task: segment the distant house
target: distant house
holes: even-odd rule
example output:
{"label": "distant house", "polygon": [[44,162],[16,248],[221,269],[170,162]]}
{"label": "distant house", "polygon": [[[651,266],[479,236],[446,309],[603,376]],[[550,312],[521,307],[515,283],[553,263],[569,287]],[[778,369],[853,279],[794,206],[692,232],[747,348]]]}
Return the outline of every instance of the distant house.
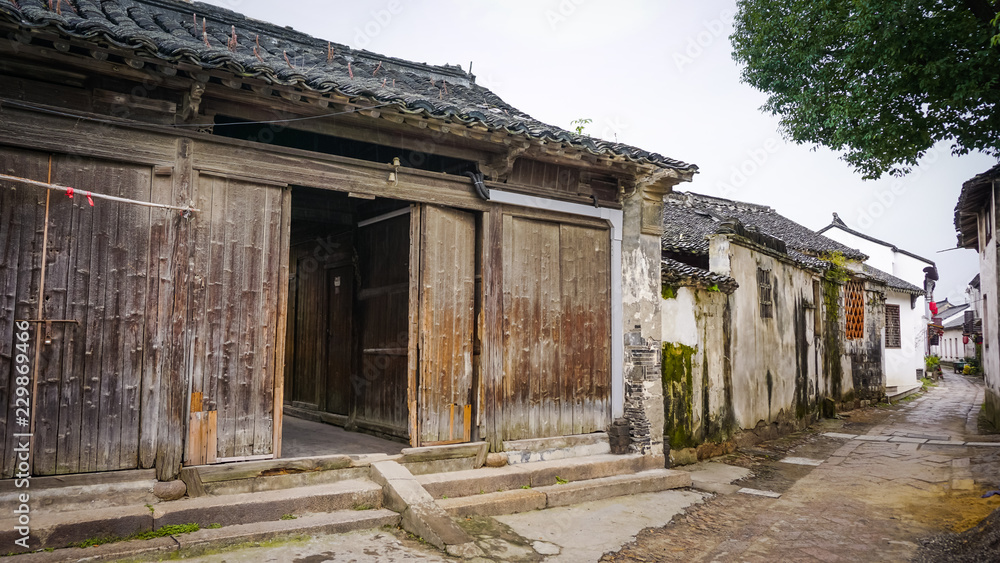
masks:
{"label": "distant house", "polygon": [[961,342],[966,319],[965,314],[970,308],[970,304],[952,304],[947,299],[935,302],[938,312],[935,318],[940,320],[941,331],[937,343],[932,345],[930,350],[932,354],[938,355],[941,359],[947,362],[953,362],[963,359],[965,355],[964,344]]}
{"label": "distant house", "polygon": [[[281,458],[284,416],[306,417],[397,440],[400,447],[484,443],[499,453],[511,442],[619,431],[623,450],[657,457],[662,451],[662,395],[660,385],[660,220],[664,194],[696,174],[697,166],[634,147],[586,137],[538,121],[502,100],[460,67],[428,65],[350,48],[210,5],[173,0],[112,0],[76,3],[0,0],[0,253],[0,479],[16,473],[14,432],[33,432],[30,473],[48,475],[154,468],[160,481],[177,479],[183,466]],[[15,420],[15,386],[32,394],[31,414]],[[29,356],[31,385],[18,387],[15,369]],[[13,353],[17,341],[32,354]]]}
{"label": "distant house", "polygon": [[925,370],[924,357],[928,350],[928,315],[925,291],[915,292],[907,288],[931,287],[925,283],[928,278],[937,279],[936,264],[932,261],[894,245],[850,228],[834,212],[832,222],[817,232],[869,255],[865,265],[892,275],[892,280],[901,280],[903,284],[890,282],[887,277],[886,326],[885,342],[886,346],[885,370],[887,387],[902,391],[919,386],[918,379]]}
{"label": "distant house", "polygon": [[675,459],[680,451],[697,448],[701,457],[732,440],[754,440],[799,427],[839,405],[880,400],[885,394],[884,362],[885,296],[894,291],[915,294],[923,290],[890,275],[863,265],[866,254],[814,232],[782,216],[769,207],[690,193],[675,192],[667,196],[663,214],[662,262],[663,372],[666,423],[665,438]]}
{"label": "distant house", "polygon": [[998,248],[996,233],[998,224],[998,206],[1000,178],[1000,164],[991,169],[970,179],[964,183],[956,206],[954,219],[959,247],[976,250],[979,254],[980,275],[977,292],[980,297],[978,308],[981,318],[983,367],[986,384],[984,411],[996,427],[1000,427],[1000,337],[998,329],[997,302],[1000,297]]}

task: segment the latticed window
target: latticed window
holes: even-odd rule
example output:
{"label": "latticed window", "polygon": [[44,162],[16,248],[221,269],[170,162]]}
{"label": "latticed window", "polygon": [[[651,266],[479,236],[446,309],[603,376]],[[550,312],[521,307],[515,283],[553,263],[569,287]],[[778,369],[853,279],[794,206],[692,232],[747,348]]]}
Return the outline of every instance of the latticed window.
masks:
{"label": "latticed window", "polygon": [[900,305],[886,304],[885,309],[886,335],[886,348],[901,348],[900,315]]}
{"label": "latticed window", "polygon": [[773,298],[771,278],[771,271],[765,269],[757,268],[757,278],[759,293],[760,314],[761,318],[773,318]]}
{"label": "latticed window", "polygon": [[850,281],[845,285],[846,297],[845,313],[846,323],[846,339],[860,339],[864,337],[864,296],[863,285],[857,281]]}

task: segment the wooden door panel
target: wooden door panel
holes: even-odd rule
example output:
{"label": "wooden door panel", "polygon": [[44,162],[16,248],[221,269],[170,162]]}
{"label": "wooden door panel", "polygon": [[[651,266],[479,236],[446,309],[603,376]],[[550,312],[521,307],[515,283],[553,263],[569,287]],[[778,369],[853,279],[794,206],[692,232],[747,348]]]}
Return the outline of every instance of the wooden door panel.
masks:
{"label": "wooden door panel", "polygon": [[605,430],[610,421],[610,240],[607,230],[508,216],[503,218],[503,370],[499,392],[503,406],[501,426],[503,439],[524,439],[576,434]]}
{"label": "wooden door panel", "polygon": [[421,213],[420,270],[419,410],[420,442],[425,445],[470,441],[473,411],[473,371],[472,366],[475,300],[475,217],[472,213],[432,206],[424,206]]}
{"label": "wooden door panel", "polygon": [[326,340],[325,344],[326,354],[326,380],[323,410],[334,414],[347,415],[349,410],[351,371],[353,291],[354,284],[353,268],[348,266],[327,270],[327,301]]}
{"label": "wooden door panel", "polygon": [[359,358],[351,383],[353,402],[351,408],[351,422],[375,431],[402,438],[409,437],[407,401],[407,354],[408,342],[410,215],[405,213],[359,227],[357,240],[360,284],[358,291],[357,316],[359,340]]}

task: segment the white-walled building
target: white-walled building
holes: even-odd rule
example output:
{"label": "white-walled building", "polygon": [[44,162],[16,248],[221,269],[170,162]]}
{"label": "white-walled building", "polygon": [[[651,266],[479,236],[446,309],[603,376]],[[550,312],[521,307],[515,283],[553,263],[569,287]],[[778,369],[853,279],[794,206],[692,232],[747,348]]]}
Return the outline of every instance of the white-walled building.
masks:
{"label": "white-walled building", "polygon": [[[928,321],[925,294],[912,292],[894,291],[887,295],[887,319],[898,311],[901,336],[899,346],[895,346],[895,334],[888,330],[886,335],[885,372],[887,389],[895,387],[899,392],[918,385],[918,378],[923,375]],[[851,229],[834,212],[831,224],[819,230],[819,233],[852,248],[856,248],[869,257],[865,264],[880,271],[889,273],[909,286],[927,287],[924,280],[931,272],[931,279],[937,280],[936,266],[934,262],[889,243]]]}
{"label": "white-walled building", "polygon": [[979,252],[980,273],[978,290],[979,296],[978,308],[981,316],[983,368],[986,385],[984,400],[984,412],[994,426],[1000,426],[1000,339],[998,333],[997,300],[1000,296],[998,281],[998,248],[996,235],[998,215],[997,211],[998,189],[1000,185],[1000,164],[984,173],[976,176],[964,183],[955,211],[955,225],[958,236],[958,246]]}

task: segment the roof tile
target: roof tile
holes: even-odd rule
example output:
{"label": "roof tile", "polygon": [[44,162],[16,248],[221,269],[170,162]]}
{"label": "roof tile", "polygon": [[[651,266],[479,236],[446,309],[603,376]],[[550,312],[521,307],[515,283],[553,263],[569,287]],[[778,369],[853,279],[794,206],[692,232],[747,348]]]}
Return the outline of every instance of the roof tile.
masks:
{"label": "roof tile", "polygon": [[[563,142],[596,155],[620,155],[632,161],[665,168],[694,172],[697,166],[625,144],[605,141],[545,124],[507,104],[488,89],[476,84],[474,76],[453,65],[435,66],[388,57],[315,38],[292,29],[254,20],[232,11],[198,2],[192,3],[175,0],[77,0],[61,4],[61,13],[49,10],[46,0],[0,0],[0,21],[6,20],[23,28],[44,29],[95,42],[105,42],[168,61],[192,63],[206,69],[223,69],[238,75],[323,92],[334,91],[352,97],[362,96],[431,116],[467,124],[479,122],[488,128],[555,142]],[[237,47],[232,51],[226,46],[235,28]],[[329,60],[330,48],[335,55]]]}

